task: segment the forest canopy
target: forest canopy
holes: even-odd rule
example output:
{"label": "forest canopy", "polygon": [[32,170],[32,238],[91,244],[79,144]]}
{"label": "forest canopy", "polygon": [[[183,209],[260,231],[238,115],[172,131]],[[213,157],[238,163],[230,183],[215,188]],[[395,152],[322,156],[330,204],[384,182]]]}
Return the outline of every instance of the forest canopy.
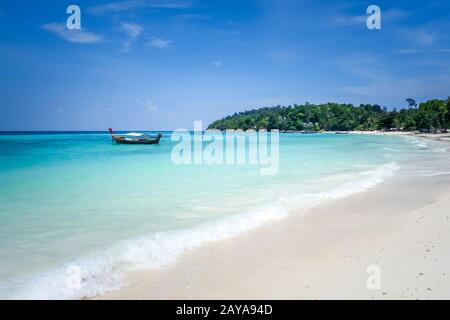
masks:
{"label": "forest canopy", "polygon": [[389,110],[378,105],[362,104],[357,107],[351,104],[330,103],[315,105],[307,102],[301,105],[267,107],[238,113],[213,122],[209,125],[208,129],[217,129],[221,130],[232,129],[254,130],[264,129],[268,130],[277,129],[284,131],[318,131],[322,130],[329,131],[378,130],[384,130],[421,131],[434,132],[438,130],[447,130],[450,126],[450,97],[445,100],[434,99],[418,104],[411,98],[406,99],[408,107],[399,110],[395,109]]}

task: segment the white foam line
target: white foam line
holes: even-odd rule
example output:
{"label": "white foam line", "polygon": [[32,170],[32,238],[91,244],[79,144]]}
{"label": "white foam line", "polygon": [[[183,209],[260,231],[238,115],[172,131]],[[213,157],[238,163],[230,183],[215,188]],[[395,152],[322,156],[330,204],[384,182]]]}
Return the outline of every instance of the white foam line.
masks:
{"label": "white foam line", "polygon": [[450,173],[450,172],[445,171],[439,172],[429,172],[421,171],[420,174],[414,176],[417,176],[430,177],[434,176],[449,175]]}

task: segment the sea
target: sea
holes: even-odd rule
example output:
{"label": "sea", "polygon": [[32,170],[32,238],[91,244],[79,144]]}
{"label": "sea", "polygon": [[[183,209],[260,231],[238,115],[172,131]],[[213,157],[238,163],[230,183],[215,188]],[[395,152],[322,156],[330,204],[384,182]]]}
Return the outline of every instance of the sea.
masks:
{"label": "sea", "polygon": [[[0,299],[78,299],[91,297],[123,287],[127,272],[137,270],[156,270],[173,265],[186,254],[205,244],[235,237],[277,220],[293,215],[305,215],[309,209],[321,203],[363,192],[399,175],[421,175],[426,176],[450,174],[448,144],[423,140],[410,136],[394,136],[322,133],[318,134],[279,133],[277,157],[272,153],[269,158],[278,160],[276,173],[263,175],[261,171],[268,163],[179,163],[174,160],[173,154],[180,142],[173,138],[171,131],[165,131],[159,145],[114,145],[108,132],[0,132]],[[232,150],[224,148],[222,157]]]}

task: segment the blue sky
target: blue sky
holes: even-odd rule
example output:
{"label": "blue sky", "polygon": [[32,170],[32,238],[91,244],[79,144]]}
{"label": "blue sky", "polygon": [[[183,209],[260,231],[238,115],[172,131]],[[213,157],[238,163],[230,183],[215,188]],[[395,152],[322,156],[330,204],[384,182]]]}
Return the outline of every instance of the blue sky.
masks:
{"label": "blue sky", "polygon": [[[200,0],[58,1],[53,0],[27,1],[0,1],[0,130],[104,130],[110,127],[117,129],[159,129],[192,128],[194,120],[203,120],[206,125],[216,119],[235,112],[265,106],[323,102],[376,103],[392,108],[405,106],[404,98],[412,97],[419,101],[450,96],[450,3],[446,1],[422,1],[410,0],[388,1],[248,0]],[[66,9],[71,3],[81,7],[82,31],[70,31],[65,28]],[[366,8],[372,4],[378,5],[382,11],[382,30],[367,30],[366,25]]]}

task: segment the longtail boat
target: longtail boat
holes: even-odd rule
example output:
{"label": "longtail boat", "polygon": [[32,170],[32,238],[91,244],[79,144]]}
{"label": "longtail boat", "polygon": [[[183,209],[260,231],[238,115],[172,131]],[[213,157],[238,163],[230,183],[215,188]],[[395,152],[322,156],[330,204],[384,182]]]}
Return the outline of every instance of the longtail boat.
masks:
{"label": "longtail boat", "polygon": [[161,132],[160,134],[159,132],[157,136],[152,136],[145,134],[141,133],[137,133],[131,132],[123,135],[119,135],[115,134],[111,128],[109,128],[109,133],[111,134],[112,140],[114,143],[119,144],[143,144],[150,145],[157,144],[159,143],[162,136]]}

